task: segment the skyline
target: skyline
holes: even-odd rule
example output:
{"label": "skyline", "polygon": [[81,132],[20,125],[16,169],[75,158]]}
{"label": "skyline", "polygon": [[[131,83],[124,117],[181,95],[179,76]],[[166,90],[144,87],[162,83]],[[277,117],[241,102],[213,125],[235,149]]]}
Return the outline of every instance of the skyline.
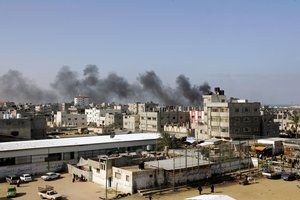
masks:
{"label": "skyline", "polygon": [[[37,86],[49,90],[58,72],[64,66],[69,66],[71,70],[81,73],[87,64],[98,65],[100,77],[105,79],[110,73],[115,73],[131,83],[136,82],[138,77],[146,72],[154,71],[166,86],[176,87],[176,77],[182,74],[187,77],[193,85],[200,85],[206,82],[212,87],[221,87],[227,96],[258,101],[264,104],[300,104],[300,94],[296,93],[300,80],[299,58],[300,42],[298,35],[300,35],[300,3],[296,1],[189,1],[75,1],[0,1],[0,22],[1,26],[0,39],[0,56],[1,78],[11,70],[17,70],[25,77],[34,81]],[[4,97],[2,92],[0,99]]]}

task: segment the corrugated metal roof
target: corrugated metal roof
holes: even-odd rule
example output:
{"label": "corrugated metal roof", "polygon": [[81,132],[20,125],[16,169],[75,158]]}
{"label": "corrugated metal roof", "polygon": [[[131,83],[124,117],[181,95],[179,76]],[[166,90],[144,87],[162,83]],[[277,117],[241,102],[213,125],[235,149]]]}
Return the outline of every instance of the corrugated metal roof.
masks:
{"label": "corrugated metal roof", "polygon": [[99,144],[113,143],[126,142],[146,140],[154,140],[159,138],[161,134],[155,133],[138,133],[134,134],[127,134],[117,135],[113,138],[112,139],[109,135],[103,136],[78,137],[72,138],[50,139],[34,140],[26,141],[10,142],[6,142],[0,143],[0,152],[16,150],[34,149],[43,148],[59,147],[72,146],[88,145]]}
{"label": "corrugated metal roof", "polygon": [[[175,164],[175,170],[181,169],[185,169],[187,162],[187,168],[196,167],[198,167],[198,159],[196,158],[190,157],[184,158],[186,157],[177,157],[174,159],[159,160],[155,161],[145,162],[146,165],[154,167],[161,168],[165,170],[173,170],[174,168],[174,162]],[[204,166],[212,163],[205,160],[199,160],[199,166]]]}

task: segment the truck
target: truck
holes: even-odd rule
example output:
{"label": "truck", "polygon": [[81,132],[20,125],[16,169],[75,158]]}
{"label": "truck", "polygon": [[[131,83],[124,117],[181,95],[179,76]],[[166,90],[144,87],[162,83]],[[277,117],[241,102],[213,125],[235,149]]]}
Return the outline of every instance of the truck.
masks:
{"label": "truck", "polygon": [[45,188],[41,187],[38,187],[38,194],[41,199],[59,200],[63,199],[62,198],[62,196],[56,192],[52,186],[45,185],[47,186]]}

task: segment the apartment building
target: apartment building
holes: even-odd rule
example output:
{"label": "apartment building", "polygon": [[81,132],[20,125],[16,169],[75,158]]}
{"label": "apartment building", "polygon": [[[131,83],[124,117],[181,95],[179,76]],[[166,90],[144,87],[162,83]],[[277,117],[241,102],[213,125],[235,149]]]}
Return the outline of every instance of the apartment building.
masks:
{"label": "apartment building", "polygon": [[114,125],[114,126],[119,128],[123,126],[123,116],[120,109],[101,109],[93,108],[91,109],[85,109],[85,113],[87,117],[87,122],[89,125],[102,126],[107,126]]}
{"label": "apartment building", "polygon": [[158,104],[157,103],[149,102],[144,103],[138,102],[134,103],[129,103],[128,106],[128,113],[131,114],[138,114],[142,112],[151,112],[155,111],[158,107]]}
{"label": "apartment building", "polygon": [[54,115],[54,122],[56,126],[61,127],[78,127],[87,126],[87,116],[84,114],[73,113],[69,113],[64,111],[58,111],[56,115]]}
{"label": "apartment building", "polygon": [[135,131],[139,130],[139,127],[140,119],[139,115],[124,115],[123,118],[123,128],[128,130],[131,131],[135,132]]}
{"label": "apartment building", "polygon": [[227,100],[223,90],[216,88],[215,93],[208,95],[203,95],[204,103],[204,114],[203,119],[204,123],[202,128],[201,126],[201,130],[200,138],[206,139],[215,137],[216,138],[229,139],[253,137],[254,136],[261,136],[260,123],[261,125],[260,107],[260,103],[256,102],[248,102],[247,100],[233,99]]}
{"label": "apartment building", "polygon": [[74,97],[74,105],[77,107],[83,108],[88,106],[90,102],[90,98],[87,96],[83,96],[79,95],[79,96]]}
{"label": "apartment building", "polygon": [[153,131],[155,132],[163,130],[165,125],[177,125],[179,126],[184,125],[188,125],[189,123],[189,112],[179,111],[175,108],[176,109],[163,108],[161,108],[155,112],[141,112],[140,115],[140,127],[139,125],[140,130],[147,131]]}

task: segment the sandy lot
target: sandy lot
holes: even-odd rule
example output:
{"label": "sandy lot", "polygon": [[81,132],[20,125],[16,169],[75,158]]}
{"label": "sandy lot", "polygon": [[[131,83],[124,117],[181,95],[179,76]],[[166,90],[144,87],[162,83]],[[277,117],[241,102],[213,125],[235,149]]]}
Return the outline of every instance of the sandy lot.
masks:
{"label": "sandy lot", "polygon": [[[236,182],[232,183],[221,184],[215,185],[215,194],[225,194],[230,196],[238,200],[269,200],[273,199],[284,200],[295,200],[300,199],[300,189],[296,185],[300,182],[296,181],[285,181],[280,179],[274,180],[267,179],[261,178],[263,179],[258,179],[255,183],[245,186],[241,185]],[[189,197],[198,196],[199,194],[197,188],[189,188],[187,189],[183,189],[179,191],[166,193],[158,195],[153,195],[152,200],[157,200],[155,199],[163,200],[178,199],[183,200]],[[143,197],[136,195],[124,198],[124,200],[143,199],[148,199],[147,197]],[[203,187],[202,195],[210,194],[210,186]]]}
{"label": "sandy lot", "polygon": [[[290,181],[262,179],[258,179],[255,183],[246,186],[240,185],[236,182],[219,184],[215,185],[215,194],[226,194],[238,200],[262,200],[269,199],[292,200],[300,199],[300,189],[296,187],[298,181]],[[105,189],[97,184],[89,182],[78,182],[72,183],[71,174],[62,174],[62,178],[52,181],[46,182],[37,177],[34,182],[24,183],[17,188],[18,196],[12,199],[25,200],[38,200],[37,190],[38,186],[44,186],[47,184],[53,186],[57,192],[63,195],[68,200],[95,200],[105,196]],[[153,200],[160,199],[158,200],[177,199],[182,200],[188,197],[197,196],[198,192],[196,188],[185,188],[187,189],[182,189],[175,192],[171,192],[153,195]],[[5,200],[6,192],[9,183],[0,183],[0,200]],[[125,200],[149,199],[138,194],[136,194],[129,197],[121,198]],[[208,185],[207,187],[203,187],[203,195],[210,194],[210,189]],[[109,192],[108,195],[109,199],[116,194],[113,192]]]}
{"label": "sandy lot", "polygon": [[[45,181],[39,178],[37,178],[32,182],[27,183],[23,183],[17,188],[18,196],[12,199],[23,200],[36,200],[40,199],[38,195],[38,187],[45,187],[46,184],[53,186],[56,191],[63,196],[65,200],[83,200],[88,199],[86,200],[100,199],[99,197],[105,197],[105,188],[101,187],[101,186],[91,182],[77,182],[72,183],[72,176],[69,174],[62,174],[62,176],[60,179],[49,181]],[[6,191],[9,184],[5,182],[0,183],[0,200],[6,200]],[[110,198],[115,194],[108,194]]]}

